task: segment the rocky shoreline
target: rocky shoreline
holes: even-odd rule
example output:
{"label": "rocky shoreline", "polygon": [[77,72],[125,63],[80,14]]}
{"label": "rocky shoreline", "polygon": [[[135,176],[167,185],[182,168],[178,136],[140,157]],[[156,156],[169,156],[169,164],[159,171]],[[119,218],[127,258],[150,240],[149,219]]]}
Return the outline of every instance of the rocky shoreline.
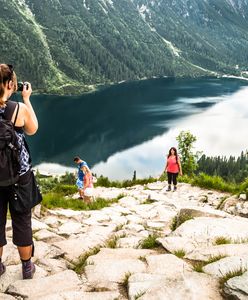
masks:
{"label": "rocky shoreline", "polygon": [[[134,300],[185,299],[217,300],[230,297],[243,300],[248,298],[248,221],[247,217],[248,201],[242,198],[238,199],[227,194],[203,189],[180,183],[176,192],[165,192],[165,183],[158,182],[141,186],[136,186],[124,189],[99,187],[95,189],[95,195],[107,199],[112,199],[122,195],[117,203],[97,211],[76,211],[60,209],[46,210],[37,205],[33,213],[33,228],[35,243],[35,255],[34,260],[37,270],[32,280],[21,280],[21,266],[17,250],[11,242],[12,233],[10,219],[7,224],[8,245],[4,249],[3,260],[7,267],[6,273],[0,277],[0,299],[71,300],[87,299],[94,300],[122,300],[127,299]],[[225,276],[231,277],[221,283]]]}

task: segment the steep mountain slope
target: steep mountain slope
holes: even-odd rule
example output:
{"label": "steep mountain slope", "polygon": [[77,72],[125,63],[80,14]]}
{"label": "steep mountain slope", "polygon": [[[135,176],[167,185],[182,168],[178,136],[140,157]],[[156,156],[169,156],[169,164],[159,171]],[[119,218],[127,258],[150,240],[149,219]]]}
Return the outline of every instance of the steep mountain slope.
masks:
{"label": "steep mountain slope", "polygon": [[75,0],[68,1],[63,0],[0,0],[0,23],[1,29],[0,60],[14,64],[17,71],[21,78],[32,81],[36,89],[48,92],[73,93],[87,90],[87,85],[156,76],[195,76],[210,75],[214,72],[225,73],[238,73],[236,65],[245,70],[248,55],[246,50],[248,45],[248,0],[206,0],[202,1],[190,0]]}

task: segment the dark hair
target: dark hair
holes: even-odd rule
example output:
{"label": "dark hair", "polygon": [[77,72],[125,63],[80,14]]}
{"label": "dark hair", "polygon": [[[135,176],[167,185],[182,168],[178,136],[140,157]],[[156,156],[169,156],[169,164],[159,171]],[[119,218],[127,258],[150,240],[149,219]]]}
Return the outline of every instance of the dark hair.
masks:
{"label": "dark hair", "polygon": [[78,162],[80,159],[80,157],[79,156],[75,156],[77,157],[74,157],[73,161],[74,159],[74,162]]}
{"label": "dark hair", "polygon": [[5,103],[5,102],[2,98],[4,94],[4,87],[6,83],[7,82],[14,79],[15,78],[15,74],[12,65],[4,64],[0,64],[0,107],[4,105]]}
{"label": "dark hair", "polygon": [[167,158],[169,158],[172,154],[171,155],[171,150],[174,150],[176,158],[176,162],[178,162],[178,158],[177,149],[175,147],[171,147],[168,154]]}

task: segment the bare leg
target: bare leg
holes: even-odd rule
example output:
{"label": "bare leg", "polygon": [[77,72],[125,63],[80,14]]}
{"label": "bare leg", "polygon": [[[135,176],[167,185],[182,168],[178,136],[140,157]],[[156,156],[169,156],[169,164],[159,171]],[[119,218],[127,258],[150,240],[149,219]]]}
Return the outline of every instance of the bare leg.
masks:
{"label": "bare leg", "polygon": [[2,257],[3,251],[3,247],[0,247],[0,259]]}
{"label": "bare leg", "polygon": [[19,254],[21,259],[23,260],[27,260],[31,258],[32,254],[32,245],[24,247],[19,247],[19,246],[17,247],[18,249]]}
{"label": "bare leg", "polygon": [[83,189],[79,189],[79,194],[82,199],[84,196]]}
{"label": "bare leg", "polygon": [[84,196],[84,200],[87,204],[91,203],[91,197]]}

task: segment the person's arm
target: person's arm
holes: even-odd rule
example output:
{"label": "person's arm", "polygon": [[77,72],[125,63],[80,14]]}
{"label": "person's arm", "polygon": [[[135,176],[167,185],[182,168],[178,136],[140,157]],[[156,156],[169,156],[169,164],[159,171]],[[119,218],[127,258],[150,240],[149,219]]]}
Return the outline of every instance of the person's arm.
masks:
{"label": "person's arm", "polygon": [[84,186],[84,190],[88,187],[89,187],[90,182],[89,175],[91,174],[87,173],[84,178],[85,178]]}
{"label": "person's arm", "polygon": [[26,83],[28,84],[28,89],[26,84],[23,87],[22,98],[23,96],[23,102],[22,106],[24,118],[24,130],[26,134],[31,135],[35,134],[38,128],[38,121],[35,113],[33,109],[32,105],[30,101],[30,97],[32,92],[32,88],[30,83]]}
{"label": "person's arm", "polygon": [[182,170],[181,163],[179,158],[178,156],[178,160],[179,172],[180,176],[182,176],[183,175]]}

